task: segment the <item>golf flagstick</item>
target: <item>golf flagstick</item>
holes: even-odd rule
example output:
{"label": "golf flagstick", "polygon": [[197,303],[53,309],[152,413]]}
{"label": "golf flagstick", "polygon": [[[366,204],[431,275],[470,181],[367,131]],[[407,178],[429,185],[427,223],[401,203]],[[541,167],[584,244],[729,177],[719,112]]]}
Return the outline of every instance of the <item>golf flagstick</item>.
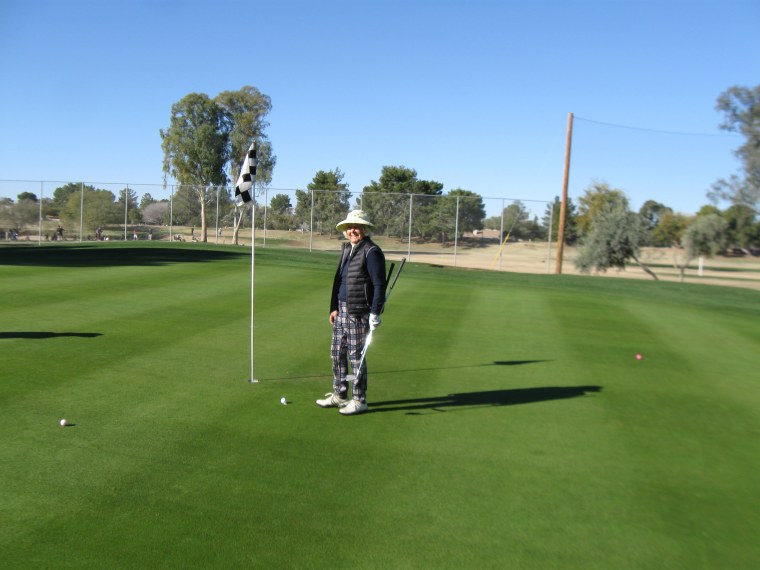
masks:
{"label": "golf flagstick", "polygon": [[[362,350],[359,364],[356,371],[356,376],[358,377],[363,365],[367,351],[372,341],[373,330],[371,330],[367,336]],[[386,294],[385,302],[381,310],[381,314],[383,312],[398,278],[403,268],[407,258],[402,258],[398,269]],[[388,275],[387,281],[391,281],[390,278],[394,268],[394,264],[392,262]]]}
{"label": "golf flagstick", "polygon": [[[254,374],[254,314],[255,254],[255,214],[256,176],[258,163],[257,158],[257,144],[255,140],[250,146],[243,161],[235,189],[235,203],[238,208],[251,201],[251,266],[250,289],[250,376],[247,382],[252,383],[257,383]],[[241,218],[243,213],[241,210]]]}

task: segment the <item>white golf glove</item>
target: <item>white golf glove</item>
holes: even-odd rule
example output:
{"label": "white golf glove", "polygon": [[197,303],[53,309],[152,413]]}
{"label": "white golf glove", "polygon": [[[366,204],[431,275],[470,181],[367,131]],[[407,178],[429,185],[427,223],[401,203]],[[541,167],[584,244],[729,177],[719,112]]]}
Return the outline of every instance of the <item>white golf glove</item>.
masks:
{"label": "white golf glove", "polygon": [[369,323],[370,331],[374,331],[381,323],[381,320],[380,315],[371,313],[369,317]]}

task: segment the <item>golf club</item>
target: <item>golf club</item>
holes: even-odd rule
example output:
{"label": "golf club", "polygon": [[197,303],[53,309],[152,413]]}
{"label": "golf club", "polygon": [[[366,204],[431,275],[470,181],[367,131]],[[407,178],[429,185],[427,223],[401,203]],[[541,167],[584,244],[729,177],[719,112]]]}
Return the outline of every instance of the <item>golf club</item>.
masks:
{"label": "golf club", "polygon": [[[405,264],[406,258],[402,258],[397,272],[391,282],[391,276],[395,264],[391,263],[387,279],[391,283],[386,293],[385,302],[381,311],[383,313],[392,292],[396,282]],[[357,377],[362,368],[367,351],[372,341],[373,331],[372,329],[367,336],[362,350],[359,364],[356,371]]]}

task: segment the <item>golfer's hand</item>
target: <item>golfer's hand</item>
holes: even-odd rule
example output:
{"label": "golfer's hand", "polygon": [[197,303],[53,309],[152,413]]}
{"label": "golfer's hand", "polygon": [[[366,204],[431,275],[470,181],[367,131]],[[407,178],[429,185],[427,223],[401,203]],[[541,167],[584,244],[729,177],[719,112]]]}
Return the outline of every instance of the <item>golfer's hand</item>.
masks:
{"label": "golfer's hand", "polygon": [[381,323],[381,319],[379,315],[377,314],[373,314],[371,313],[369,317],[369,321],[370,331],[374,331]]}
{"label": "golfer's hand", "polygon": [[335,322],[336,319],[338,315],[338,311],[332,311],[329,316],[329,321],[332,326],[334,326]]}

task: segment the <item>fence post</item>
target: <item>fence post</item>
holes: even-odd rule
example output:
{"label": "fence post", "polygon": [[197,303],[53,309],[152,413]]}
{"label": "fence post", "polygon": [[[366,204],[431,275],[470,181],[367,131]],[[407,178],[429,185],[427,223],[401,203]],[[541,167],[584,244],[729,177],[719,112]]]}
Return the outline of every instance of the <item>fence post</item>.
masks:
{"label": "fence post", "polygon": [[124,241],[127,242],[127,222],[128,202],[129,190],[129,186],[127,185],[124,190],[125,205],[124,216]]}
{"label": "fence post", "polygon": [[458,266],[457,265],[457,258],[458,236],[458,232],[459,210],[460,196],[456,196],[456,205],[455,228],[455,232],[454,255],[454,267]]}
{"label": "fence post", "polygon": [[83,202],[84,188],[84,184],[82,181],[80,184],[80,239],[80,243],[82,242],[83,228]]}
{"label": "fence post", "polygon": [[42,227],[42,207],[44,188],[44,182],[40,180],[40,195],[39,202],[38,225],[38,245],[41,245],[42,241],[41,239]]}
{"label": "fence post", "polygon": [[410,262],[411,260],[411,240],[412,236],[413,210],[413,194],[410,193],[409,218],[408,241],[408,248],[407,257]]}
{"label": "fence post", "polygon": [[174,186],[176,186],[172,184],[171,186],[170,195],[170,221],[169,225],[170,229],[170,235],[169,237],[170,241],[173,241],[173,202]]}
{"label": "fence post", "polygon": [[310,254],[312,252],[313,232],[314,207],[314,195],[315,191],[313,188],[311,191],[311,197],[310,220],[310,233],[309,250]]}
{"label": "fence post", "polygon": [[551,249],[551,244],[553,228],[554,202],[552,201],[550,205],[550,215],[548,231],[547,242],[547,252],[546,268],[547,275],[551,273],[550,265]]}
{"label": "fence post", "polygon": [[499,246],[498,259],[499,263],[498,264],[499,271],[503,270],[502,269],[502,252],[503,248],[502,245],[502,241],[504,234],[504,221],[505,201],[503,198],[500,203],[502,203],[500,221]]}
{"label": "fence post", "polygon": [[216,190],[216,204],[215,227],[215,236],[216,234],[215,242],[218,246],[219,228],[219,191],[222,185],[217,185]]}
{"label": "fence post", "polygon": [[266,247],[267,235],[268,210],[268,187],[264,189],[264,213],[263,236],[263,243],[262,247]]}

